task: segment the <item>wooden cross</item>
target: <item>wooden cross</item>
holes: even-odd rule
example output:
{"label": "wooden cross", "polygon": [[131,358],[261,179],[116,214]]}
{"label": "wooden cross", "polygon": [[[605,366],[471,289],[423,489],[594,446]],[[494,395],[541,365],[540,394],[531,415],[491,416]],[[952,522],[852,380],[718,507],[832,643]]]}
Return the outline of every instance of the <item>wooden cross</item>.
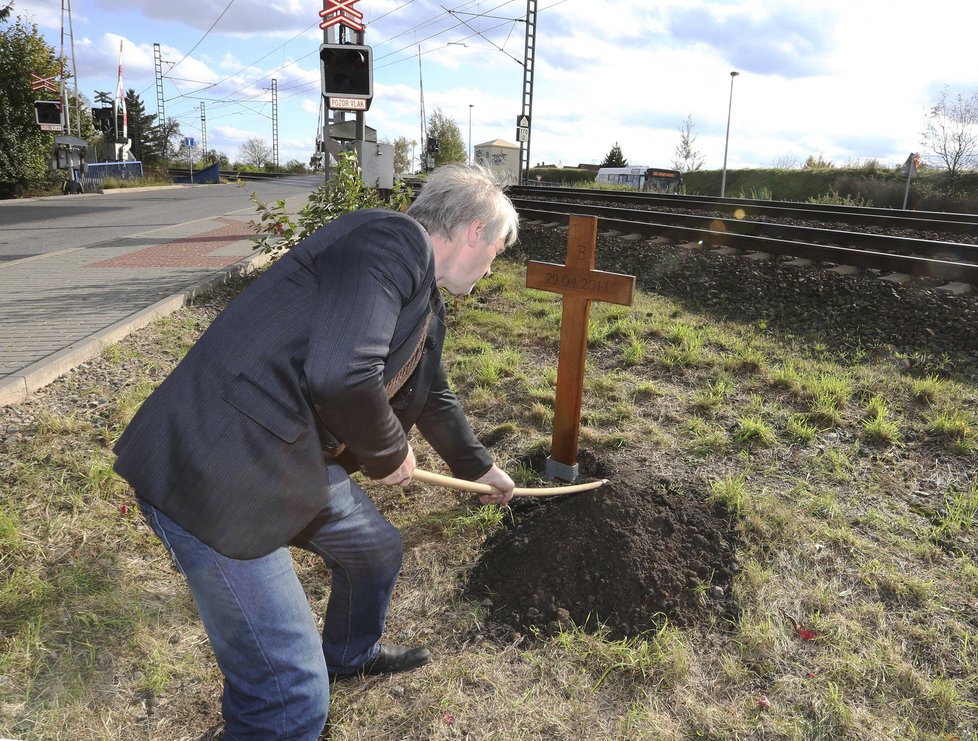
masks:
{"label": "wooden cross", "polygon": [[631,306],[636,277],[595,270],[595,248],[597,232],[597,217],[573,215],[569,219],[568,241],[565,265],[532,261],[527,264],[527,287],[561,293],[563,301],[551,459],[547,463],[547,476],[573,482],[577,475],[577,458],[590,306],[592,299]]}

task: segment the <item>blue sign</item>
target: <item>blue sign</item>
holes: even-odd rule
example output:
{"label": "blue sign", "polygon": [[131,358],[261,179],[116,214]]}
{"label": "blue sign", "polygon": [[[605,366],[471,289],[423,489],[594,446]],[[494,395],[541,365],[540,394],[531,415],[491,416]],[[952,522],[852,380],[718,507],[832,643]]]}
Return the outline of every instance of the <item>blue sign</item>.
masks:
{"label": "blue sign", "polygon": [[183,142],[184,146],[189,147],[195,147],[196,145],[195,139],[192,137],[184,137]]}

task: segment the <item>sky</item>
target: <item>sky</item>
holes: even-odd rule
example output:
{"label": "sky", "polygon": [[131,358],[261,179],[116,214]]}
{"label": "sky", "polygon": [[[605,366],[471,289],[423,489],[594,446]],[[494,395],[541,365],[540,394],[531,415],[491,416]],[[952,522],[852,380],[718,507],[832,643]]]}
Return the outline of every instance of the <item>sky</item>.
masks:
{"label": "sky", "polygon": [[[674,162],[684,120],[692,120],[693,148],[702,156],[704,169],[721,169],[726,148],[728,168],[799,166],[811,155],[842,166],[874,159],[886,165],[902,164],[911,152],[924,152],[921,136],[927,112],[946,90],[969,95],[978,89],[974,26],[963,19],[961,0],[739,0],[537,0],[530,161],[563,166],[600,162],[617,142],[629,164],[668,167]],[[322,0],[73,0],[15,0],[14,13],[36,24],[50,45],[70,55],[72,39],[79,92],[92,101],[97,91],[116,91],[121,39],[124,87],[137,90],[149,114],[158,112],[153,43],[161,44],[166,116],[178,119],[183,134],[201,140],[201,104],[205,107],[207,145],[237,159],[244,141],[258,137],[272,145],[272,78],[278,90],[279,161],[309,162],[321,116],[319,50]],[[384,140],[422,140],[422,115],[439,110],[457,123],[467,146],[498,139],[516,143],[516,120],[523,110],[526,0],[352,0],[367,25],[364,38],[374,53],[374,99],[365,121]]]}

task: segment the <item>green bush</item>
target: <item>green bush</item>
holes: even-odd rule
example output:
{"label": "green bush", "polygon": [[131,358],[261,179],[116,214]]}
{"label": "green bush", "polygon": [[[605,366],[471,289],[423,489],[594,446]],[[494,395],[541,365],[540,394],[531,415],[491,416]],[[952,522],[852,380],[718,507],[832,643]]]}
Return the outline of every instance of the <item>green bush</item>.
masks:
{"label": "green bush", "polygon": [[[748,169],[727,171],[726,194],[733,197],[753,199],[763,193],[772,200],[806,202],[846,202],[886,208],[902,208],[907,181],[899,168],[882,168],[875,162],[859,168]],[[956,181],[954,195],[950,195],[947,174],[942,171],[927,168],[912,181],[908,203],[908,209],[969,213],[978,213],[978,172],[963,173]],[[690,195],[719,195],[722,176],[721,170],[700,171],[683,174],[685,192]]]}
{"label": "green bush", "polygon": [[378,191],[364,185],[355,153],[341,153],[337,167],[327,183],[320,186],[311,193],[305,206],[300,209],[297,222],[288,214],[285,199],[270,205],[260,201],[255,193],[251,195],[260,219],[249,221],[250,226],[260,235],[254,239],[254,249],[273,254],[288,250],[329,222],[346,213],[366,208],[388,207],[395,210],[405,210],[410,202],[410,190],[398,180],[386,204]]}
{"label": "green bush", "polygon": [[574,168],[538,167],[529,169],[529,180],[554,184],[571,185],[582,183],[593,183],[597,173],[586,169]]}

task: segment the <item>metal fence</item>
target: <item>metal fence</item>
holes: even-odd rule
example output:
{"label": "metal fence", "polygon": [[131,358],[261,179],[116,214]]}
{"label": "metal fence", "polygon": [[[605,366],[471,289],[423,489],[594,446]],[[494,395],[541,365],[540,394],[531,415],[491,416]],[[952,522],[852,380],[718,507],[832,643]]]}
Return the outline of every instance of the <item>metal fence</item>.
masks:
{"label": "metal fence", "polygon": [[121,180],[137,179],[142,178],[143,174],[142,162],[137,161],[131,162],[116,162],[92,163],[87,165],[87,170],[82,176],[82,183],[85,191],[101,189],[105,179],[110,178]]}

